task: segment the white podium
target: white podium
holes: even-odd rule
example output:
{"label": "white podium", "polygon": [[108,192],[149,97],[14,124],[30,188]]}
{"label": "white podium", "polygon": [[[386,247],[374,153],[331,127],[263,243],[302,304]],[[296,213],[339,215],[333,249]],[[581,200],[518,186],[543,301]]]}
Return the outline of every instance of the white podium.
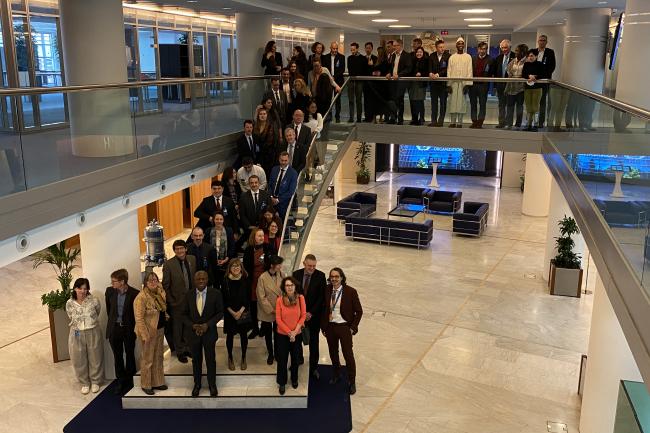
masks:
{"label": "white podium", "polygon": [[612,171],[614,172],[615,176],[615,184],[612,193],[610,193],[610,196],[616,198],[622,198],[626,197],[622,190],[621,183],[624,172],[625,171],[623,167],[612,167]]}
{"label": "white podium", "polygon": [[432,178],[429,185],[431,187],[437,188],[439,185],[437,179],[437,171],[439,163],[440,162],[433,162],[431,163],[432,169]]}

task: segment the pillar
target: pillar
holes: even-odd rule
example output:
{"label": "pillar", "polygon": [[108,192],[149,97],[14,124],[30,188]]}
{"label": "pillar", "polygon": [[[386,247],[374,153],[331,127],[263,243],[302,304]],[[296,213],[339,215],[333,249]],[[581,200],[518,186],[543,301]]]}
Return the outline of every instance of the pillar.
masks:
{"label": "pillar", "polygon": [[593,433],[610,433],[614,431],[614,425],[620,380],[643,381],[638,368],[606,292],[602,279],[597,275],[595,287],[587,357],[587,363],[581,409],[579,431]]}
{"label": "pillar", "polygon": [[324,46],[324,54],[329,53],[329,49],[331,42],[335,41],[339,43],[339,53],[347,53],[346,47],[341,45],[340,39],[341,29],[337,28],[316,28],[315,33],[315,41],[321,42]]}
{"label": "pillar", "polygon": [[525,168],[525,153],[513,152],[503,152],[503,163],[501,177],[501,186],[511,188],[521,188],[521,180],[520,178],[524,172]]}
{"label": "pillar", "polygon": [[[551,179],[551,184],[547,225],[545,256],[543,264],[543,278],[548,282],[549,274],[549,261],[556,256],[557,252],[555,247],[556,243],[556,237],[560,236],[558,222],[565,216],[573,217],[571,210],[560,188],[555,179]],[[581,233],[573,236],[575,244],[574,251],[580,255],[582,259],[582,268],[586,270],[587,251],[586,244]]]}
{"label": "pillar", "polygon": [[650,105],[650,86],[638,84],[647,82],[647,72],[650,68],[650,58],[646,55],[639,54],[647,52],[647,43],[650,39],[650,3],[646,0],[627,0],[626,5],[624,23],[624,36],[621,40],[618,55],[618,75],[616,89],[616,99],[648,109]]}
{"label": "pillar", "polygon": [[[129,274],[129,284],[139,290],[142,286],[141,267],[137,210],[134,210],[105,223],[87,230],[80,232],[80,244],[83,274],[90,281],[91,291],[101,302],[102,308],[100,319],[100,324],[104,337],[107,320],[104,298],[105,289],[110,285],[110,273],[119,268],[126,268]],[[115,379],[113,355],[109,343],[105,341],[104,351],[105,375],[107,379]]]}
{"label": "pillar", "polygon": [[611,9],[607,8],[595,8],[593,9],[571,9],[567,11],[566,35],[562,60],[563,66],[562,70],[561,81],[589,90],[600,93],[602,92],[604,81],[606,47]]}
{"label": "pillar", "polygon": [[[542,34],[548,36],[548,47],[554,50],[556,58],[556,67],[552,77],[557,78],[561,77],[561,73],[563,56],[564,51],[565,29],[565,25],[555,25],[551,26],[542,26],[537,29],[536,41]],[[536,42],[534,47],[537,47]]]}
{"label": "pillar", "polygon": [[551,185],[552,176],[542,156],[539,154],[528,153],[526,158],[525,173],[525,181],[522,205],[522,214],[535,217],[543,217],[548,215]]}
{"label": "pillar", "polygon": [[[73,85],[123,83],[127,81],[127,76],[124,33],[124,24],[121,0],[60,0],[60,11],[62,42],[66,84]],[[115,89],[72,93],[67,94],[70,119],[70,127],[73,155],[83,157],[112,157],[132,154],[136,150],[130,109],[128,89]]]}
{"label": "pillar", "polygon": [[[262,76],[264,71],[260,64],[266,43],[272,39],[272,13],[260,13],[238,12],[236,16],[237,54],[238,71],[241,76]],[[265,82],[256,80],[254,81],[244,81],[240,83],[239,92],[239,112],[241,118],[253,118],[255,107],[259,104],[265,89]],[[287,59],[282,59],[285,64]]]}

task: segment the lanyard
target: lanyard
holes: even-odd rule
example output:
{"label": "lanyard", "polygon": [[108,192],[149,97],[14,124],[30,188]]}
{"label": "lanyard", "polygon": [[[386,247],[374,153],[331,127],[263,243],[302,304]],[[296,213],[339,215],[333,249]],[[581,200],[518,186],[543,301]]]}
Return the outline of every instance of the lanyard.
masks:
{"label": "lanyard", "polygon": [[[331,302],[331,311],[333,312],[336,307],[337,304],[341,297],[343,291],[343,287],[341,287],[333,302],[332,304]],[[332,298],[334,298],[333,296]]]}

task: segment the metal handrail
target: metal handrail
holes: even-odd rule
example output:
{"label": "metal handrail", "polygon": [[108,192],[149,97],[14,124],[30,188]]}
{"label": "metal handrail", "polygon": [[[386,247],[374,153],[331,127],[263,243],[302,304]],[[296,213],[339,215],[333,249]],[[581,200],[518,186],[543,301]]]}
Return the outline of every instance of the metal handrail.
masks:
{"label": "metal handrail", "polygon": [[239,81],[248,81],[268,79],[279,76],[268,76],[263,76],[222,77],[194,78],[174,78],[154,80],[137,81],[122,83],[96,84],[68,86],[48,87],[38,87],[4,88],[0,89],[0,96],[27,95],[34,95],[54,93],[65,93],[95,90],[130,88],[135,88],[145,86],[160,86],[182,84],[194,84]]}
{"label": "metal handrail", "polygon": [[[427,76],[423,77],[400,77],[396,79],[387,79],[386,76],[351,76],[349,78],[355,81],[388,81],[386,80],[395,81],[422,81],[426,82],[437,81],[463,81],[507,83],[518,82],[527,82],[530,81],[523,78],[511,78],[489,77],[470,77],[466,78],[454,77],[445,77],[431,78]],[[547,84],[552,82],[552,80],[544,79],[536,80],[536,83],[543,84]]]}

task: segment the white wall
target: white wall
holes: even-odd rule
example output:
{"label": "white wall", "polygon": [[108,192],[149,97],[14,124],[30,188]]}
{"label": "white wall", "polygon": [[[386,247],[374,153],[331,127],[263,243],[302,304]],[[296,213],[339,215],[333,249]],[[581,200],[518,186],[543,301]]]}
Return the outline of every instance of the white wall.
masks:
{"label": "white wall", "polygon": [[504,152],[502,172],[502,187],[520,188],[520,179],[521,173],[525,168],[525,163],[522,159],[525,154],[517,152]]}
{"label": "white wall", "polygon": [[[337,170],[336,175],[336,180],[356,180],[356,174],[357,168],[354,157],[360,142],[355,141],[350,146],[348,150],[345,154]],[[369,143],[371,147],[371,152],[370,157],[367,163],[367,167],[370,172],[370,176],[371,182],[375,177],[375,169],[376,147],[375,143]]]}
{"label": "white wall", "polygon": [[527,216],[542,217],[548,215],[552,176],[542,156],[539,154],[528,153],[526,161],[525,184],[522,202],[522,213]]}
{"label": "white wall", "polygon": [[585,382],[580,421],[580,433],[609,433],[613,431],[620,380],[642,381],[641,375],[633,357],[608,297],[602,280],[598,275],[595,287]]}
{"label": "white wall", "polygon": [[511,41],[513,50],[519,44],[525,44],[530,48],[528,49],[536,48],[537,44],[536,43],[537,36],[536,32],[513,32]]}

